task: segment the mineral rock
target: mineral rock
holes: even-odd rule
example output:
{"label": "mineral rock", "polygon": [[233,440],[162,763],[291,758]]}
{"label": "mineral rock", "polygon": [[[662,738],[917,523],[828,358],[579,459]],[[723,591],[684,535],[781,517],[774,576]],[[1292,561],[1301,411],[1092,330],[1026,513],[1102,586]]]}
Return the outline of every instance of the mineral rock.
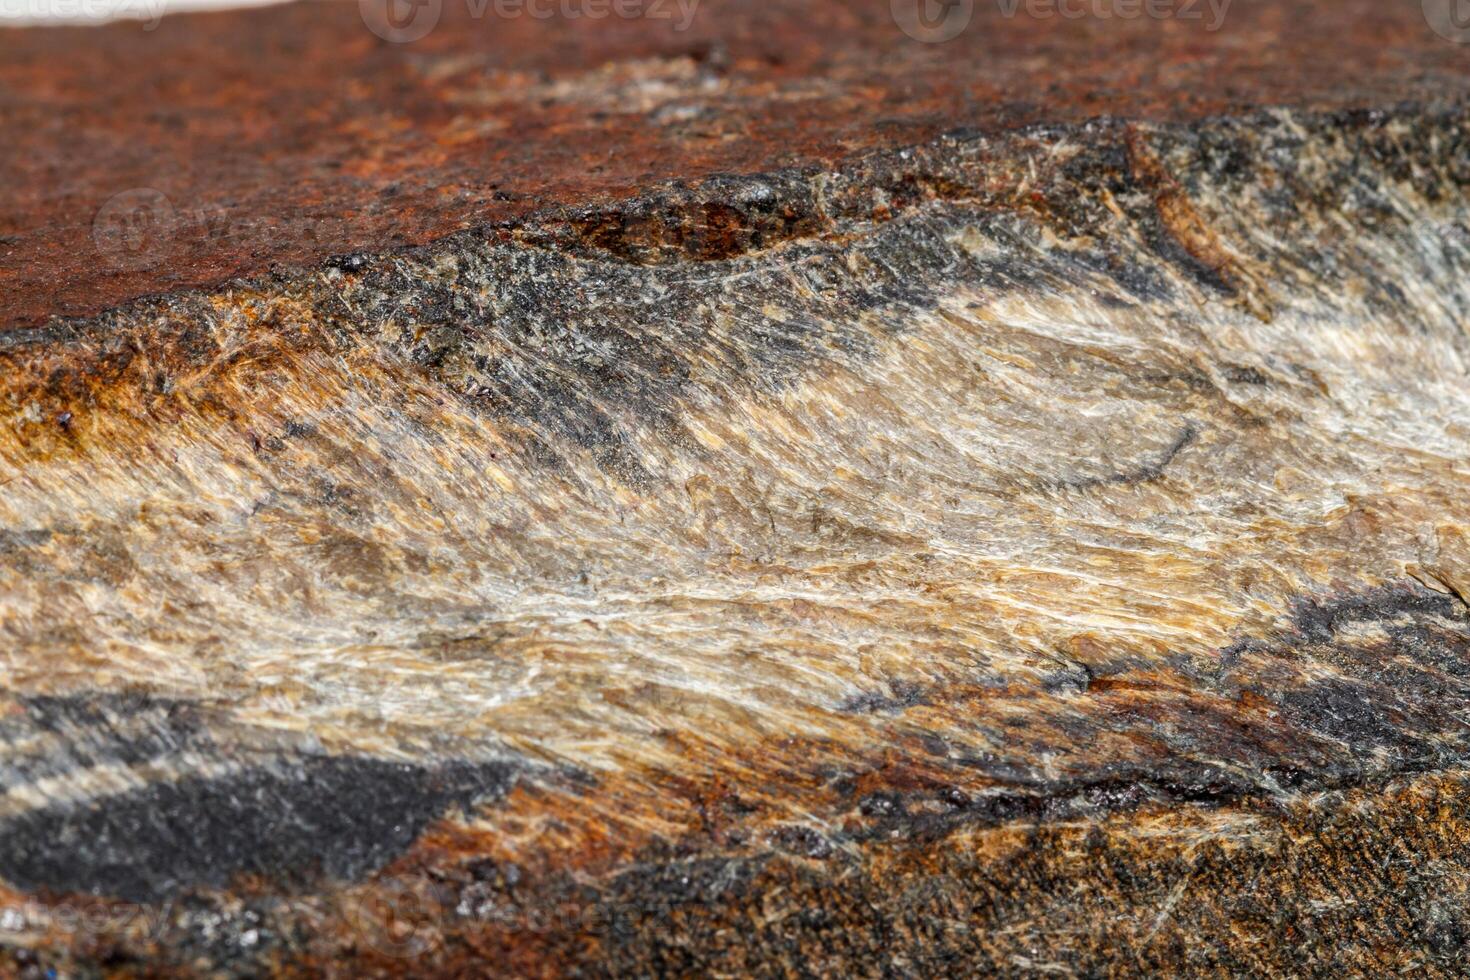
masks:
{"label": "mineral rock", "polygon": [[695,14],[540,18],[446,1],[425,37],[388,36],[370,0],[167,18],[155,26],[0,31],[0,121],[9,144],[0,221],[0,967],[15,972],[253,975],[866,975],[1463,972],[1470,968],[1470,393],[1470,53],[1426,4],[1236,1],[1212,30],[1209,4],[1128,5],[951,4],[973,19],[951,40],[913,29],[902,4],[702,3]]}

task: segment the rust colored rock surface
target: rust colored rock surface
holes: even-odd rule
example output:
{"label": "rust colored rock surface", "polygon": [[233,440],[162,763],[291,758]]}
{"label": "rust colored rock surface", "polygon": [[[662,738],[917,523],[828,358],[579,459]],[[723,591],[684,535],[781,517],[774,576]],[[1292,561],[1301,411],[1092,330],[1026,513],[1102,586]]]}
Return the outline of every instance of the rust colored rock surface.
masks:
{"label": "rust colored rock surface", "polygon": [[1416,4],[1233,3],[1217,31],[1186,17],[1076,20],[981,3],[953,41],[925,44],[898,28],[888,5],[711,3],[693,21],[481,19],[455,8],[417,42],[378,38],[356,5],[306,5],[114,27],[0,34],[5,164],[0,414],[0,968],[24,975],[800,975],[1465,973],[1470,936],[1470,471],[1470,60]]}
{"label": "rust colored rock surface", "polygon": [[[897,28],[888,2],[702,2],[688,15],[672,0],[618,1],[639,17],[496,16],[514,5],[443,0],[435,29],[412,43],[393,43],[372,32],[357,2],[323,2],[106,27],[0,30],[0,123],[8,145],[0,161],[0,288],[6,296],[0,327],[29,327],[50,317],[91,315],[134,298],[316,263],[328,255],[419,244],[466,227],[511,221],[551,207],[617,210],[616,202],[662,181],[793,168],[829,169],[868,150],[924,142],[943,132],[1071,123],[1106,115],[1166,122],[1274,105],[1326,109],[1452,96],[1465,91],[1464,50],[1430,31],[1416,3],[1277,3],[1149,2],[1178,16],[1134,19],[1027,15],[1049,4],[980,2],[962,33],[945,43],[920,43]],[[95,241],[98,213],[103,234],[123,234],[130,220],[147,254]]]}

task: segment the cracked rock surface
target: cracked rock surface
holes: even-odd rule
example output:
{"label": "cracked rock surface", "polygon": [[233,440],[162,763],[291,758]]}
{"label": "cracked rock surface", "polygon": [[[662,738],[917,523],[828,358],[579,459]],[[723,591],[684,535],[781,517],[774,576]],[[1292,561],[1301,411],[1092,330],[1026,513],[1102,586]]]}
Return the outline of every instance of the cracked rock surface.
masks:
{"label": "cracked rock surface", "polygon": [[[44,131],[30,132],[0,278],[0,901],[0,965],[20,974],[401,975],[864,975],[1465,972],[1470,925],[1470,468],[1469,55],[1427,28],[1417,5],[1242,3],[1219,32],[1175,23],[1036,23],[980,12],[972,34],[941,46],[910,41],[879,6],[814,5],[800,32],[790,5],[716,4],[687,36],[613,24],[556,35],[581,66],[573,81],[513,23],[493,39],[452,20],[420,44],[384,45],[346,8],[317,5],[165,20],[156,44],[242,33],[242,51],[286,57],[316,39],[342,44],[344,85],[313,102],[313,123],[230,169],[226,149],[255,115],[144,124],[136,93],[152,84],[168,105],[195,105],[175,69],[139,66],[118,82],[118,108],[140,139],[108,151],[173,209],[157,252],[101,255],[72,238],[99,208],[101,163],[82,161],[70,185],[47,176]],[[155,43],[112,29],[0,33],[6,133],[47,100],[67,105],[68,72],[39,62],[63,38],[110,57]],[[217,94],[292,120],[302,92],[283,76],[274,90]],[[310,198],[329,228],[251,219],[208,235],[219,214],[302,215]],[[535,190],[498,200],[485,175],[500,167]],[[154,188],[159,158],[208,163]],[[449,195],[449,174],[478,175],[474,194]]]}

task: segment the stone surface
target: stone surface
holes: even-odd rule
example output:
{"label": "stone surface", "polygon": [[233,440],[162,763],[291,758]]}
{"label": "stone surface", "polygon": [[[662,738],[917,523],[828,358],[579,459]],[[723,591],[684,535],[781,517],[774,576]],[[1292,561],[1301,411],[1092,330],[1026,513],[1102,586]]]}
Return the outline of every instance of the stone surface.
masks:
{"label": "stone surface", "polygon": [[[92,315],[137,297],[315,264],[325,255],[419,244],[463,228],[512,222],[551,207],[587,208],[586,220],[616,220],[622,200],[664,181],[802,167],[821,171],[866,150],[922,143],[946,132],[1082,122],[1101,114],[1177,121],[1277,104],[1375,107],[1464,92],[1464,49],[1430,32],[1416,4],[1350,0],[1333,5],[1215,0],[1146,0],[1173,18],[1028,17],[1042,0],[977,0],[967,28],[946,43],[918,43],[896,28],[889,0],[843,4],[822,0],[614,0],[635,17],[495,16],[518,9],[515,0],[424,0],[440,13],[435,30],[413,43],[389,43],[367,28],[358,3],[331,1],[91,28],[0,29],[0,118],[8,148],[0,157],[0,287],[6,295],[0,329],[26,327],[51,317]],[[166,201],[167,235],[145,221],[146,255],[96,247],[93,219],[137,217],[155,193]],[[598,0],[527,0],[533,10],[597,10]],[[708,242],[715,254],[740,245]]]}
{"label": "stone surface", "polygon": [[[419,43],[380,43],[352,6],[302,6],[116,28],[4,34],[4,126],[26,150],[7,192],[6,333],[0,335],[0,947],[14,971],[313,975],[1181,973],[1463,973],[1466,968],[1470,528],[1466,50],[1431,32],[1417,5],[1241,3],[1217,32],[1186,21],[1068,21],[977,10],[970,31],[943,45],[910,40],[879,6],[709,5],[688,33],[637,23],[446,22]],[[198,240],[193,207],[245,216]],[[86,77],[109,77],[109,105],[83,93]]]}

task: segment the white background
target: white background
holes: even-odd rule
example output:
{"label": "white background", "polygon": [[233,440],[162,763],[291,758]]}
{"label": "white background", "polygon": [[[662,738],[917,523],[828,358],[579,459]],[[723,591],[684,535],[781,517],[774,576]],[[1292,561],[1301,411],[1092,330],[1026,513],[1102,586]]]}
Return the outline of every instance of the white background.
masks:
{"label": "white background", "polygon": [[151,20],[161,12],[168,13],[180,11],[263,5],[281,0],[0,0],[0,26],[14,26],[30,24],[68,24],[97,23],[115,19],[132,19]]}

